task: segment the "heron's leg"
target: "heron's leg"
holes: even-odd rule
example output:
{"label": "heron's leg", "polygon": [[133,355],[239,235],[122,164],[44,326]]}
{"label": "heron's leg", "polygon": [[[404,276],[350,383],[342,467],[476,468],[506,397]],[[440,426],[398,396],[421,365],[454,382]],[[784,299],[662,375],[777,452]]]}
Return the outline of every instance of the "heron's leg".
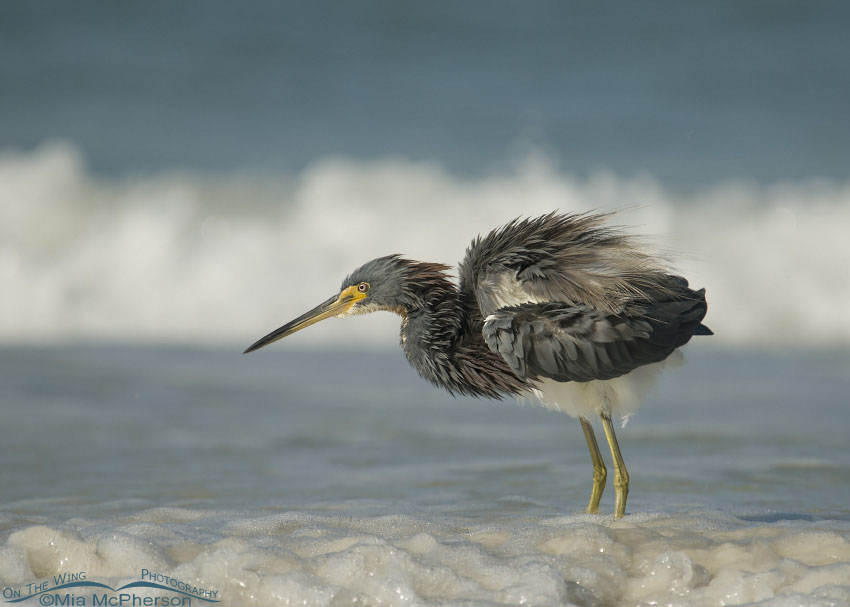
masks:
{"label": "heron's leg", "polygon": [[597,513],[600,500],[604,490],[607,476],[607,470],[603,460],[596,440],[594,431],[590,421],[584,417],[580,417],[580,420],[590,453],[593,466],[593,485],[589,503],[587,510],[588,515]]}
{"label": "heron's leg", "polygon": [[612,455],[615,471],[614,479],[615,497],[615,519],[624,517],[629,485],[629,476],[617,440],[610,415],[603,413],[601,417],[606,435]]}

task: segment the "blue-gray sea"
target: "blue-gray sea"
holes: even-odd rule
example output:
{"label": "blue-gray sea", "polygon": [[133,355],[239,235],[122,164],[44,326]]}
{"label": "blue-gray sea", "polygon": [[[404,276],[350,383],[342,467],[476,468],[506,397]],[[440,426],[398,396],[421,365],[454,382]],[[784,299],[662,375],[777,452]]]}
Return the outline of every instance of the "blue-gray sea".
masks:
{"label": "blue-gray sea", "polygon": [[[587,503],[592,470],[580,426],[575,420],[529,401],[494,401],[450,396],[421,380],[400,352],[267,351],[242,356],[238,349],[68,346],[5,348],[0,353],[0,396],[4,405],[3,497],[7,507],[22,514],[43,509],[60,516],[72,510],[102,514],[128,500],[197,508],[292,508],[341,502],[404,504],[403,508],[435,509],[474,519],[511,515],[532,516],[579,513]],[[630,511],[724,510],[765,520],[850,518],[850,406],[850,354],[836,351],[771,354],[726,350],[695,342],[686,348],[686,364],[665,374],[654,393],[620,433],[633,478]],[[604,502],[610,512],[613,494]]]}
{"label": "blue-gray sea", "polygon": [[333,4],[266,0],[201,0],[106,3],[95,0],[4,2],[0,8],[0,147],[30,148],[55,138],[79,144],[98,173],[122,174],[176,169],[298,171],[329,155],[375,159],[398,154],[410,159],[440,162],[454,172],[481,172],[504,167],[532,146],[547,151],[570,173],[582,175],[604,168],[626,176],[643,171],[685,190],[729,178],[783,181],[815,177],[846,178],[850,85],[846,68],[850,7],[836,0],[812,3],[778,0],[673,3],[656,0],[638,3],[481,0],[413,3],[375,0]]}

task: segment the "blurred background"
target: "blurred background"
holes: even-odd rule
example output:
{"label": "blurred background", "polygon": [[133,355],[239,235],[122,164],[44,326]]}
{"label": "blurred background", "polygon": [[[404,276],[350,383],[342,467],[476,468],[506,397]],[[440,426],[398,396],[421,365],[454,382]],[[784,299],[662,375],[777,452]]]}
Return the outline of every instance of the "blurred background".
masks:
{"label": "blurred background", "polygon": [[[474,1],[317,3],[199,0],[134,3],[36,1],[0,4],[0,343],[120,342],[242,346],[331,295],[348,272],[373,256],[394,253],[455,265],[472,237],[521,214],[625,209],[618,221],[648,236],[696,286],[707,287],[715,344],[753,348],[844,347],[850,342],[850,138],[849,5],[838,2],[603,3]],[[343,336],[380,347],[397,344],[397,319],[380,315],[347,323],[328,322],[283,347],[320,345]]]}

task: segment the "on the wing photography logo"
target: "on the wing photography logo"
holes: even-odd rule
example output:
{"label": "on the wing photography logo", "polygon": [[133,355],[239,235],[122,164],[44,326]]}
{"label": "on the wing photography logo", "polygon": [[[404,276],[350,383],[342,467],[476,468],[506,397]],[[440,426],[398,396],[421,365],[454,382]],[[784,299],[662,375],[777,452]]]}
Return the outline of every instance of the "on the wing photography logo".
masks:
{"label": "on the wing photography logo", "polygon": [[104,583],[88,579],[85,571],[57,574],[51,578],[23,584],[18,587],[6,586],[2,588],[2,599],[9,604],[37,601],[40,606],[49,607],[190,607],[195,599],[204,603],[217,603],[221,601],[218,590],[206,588],[160,573],[143,568],[138,580],[116,588]]}

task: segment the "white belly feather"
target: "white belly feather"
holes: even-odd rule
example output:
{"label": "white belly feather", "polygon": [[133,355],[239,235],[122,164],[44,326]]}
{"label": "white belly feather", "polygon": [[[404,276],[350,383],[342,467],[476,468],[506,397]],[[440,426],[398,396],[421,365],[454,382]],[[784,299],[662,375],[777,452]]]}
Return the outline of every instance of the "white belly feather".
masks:
{"label": "white belly feather", "polygon": [[613,418],[622,418],[623,425],[636,411],[641,400],[648,392],[663,369],[680,365],[684,357],[678,348],[666,359],[660,362],[640,367],[622,376],[607,380],[595,380],[587,382],[560,382],[546,378],[542,378],[536,382],[537,388],[532,390],[539,401],[549,409],[562,412],[574,417],[585,417],[589,419],[604,413]]}

